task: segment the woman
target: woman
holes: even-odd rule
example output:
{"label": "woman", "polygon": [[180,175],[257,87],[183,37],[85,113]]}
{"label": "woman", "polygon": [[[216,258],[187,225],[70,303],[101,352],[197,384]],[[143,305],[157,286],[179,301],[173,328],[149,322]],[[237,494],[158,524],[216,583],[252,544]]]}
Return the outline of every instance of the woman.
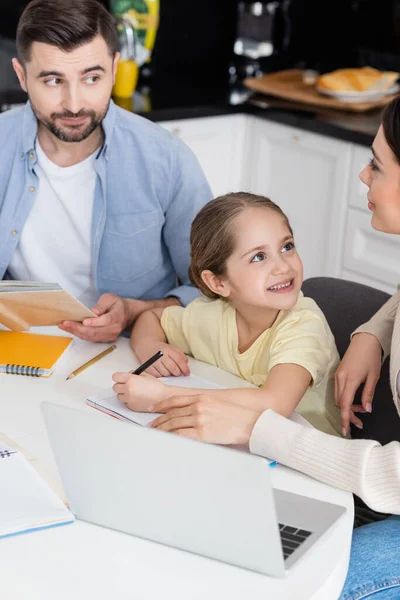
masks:
{"label": "woman", "polygon": [[[331,485],[353,492],[364,500],[373,510],[400,515],[400,443],[393,442],[383,447],[371,440],[355,440],[341,439],[292,422],[268,409],[260,415],[254,410],[221,402],[208,396],[188,397],[183,396],[160,402],[153,411],[167,413],[153,422],[154,427],[206,442],[225,444],[249,444],[250,451],[277,461]],[[397,292],[378,312],[371,320],[354,332],[350,346],[336,374],[336,402],[342,411],[342,425],[345,434],[350,422],[357,424],[358,420],[352,405],[355,392],[361,383],[365,382],[362,400],[364,410],[371,412],[374,389],[379,376],[382,357],[391,354],[390,376],[394,402],[400,415],[400,292]],[[361,527],[354,531],[349,572],[340,600],[352,600],[371,597],[375,600],[392,600],[400,598],[400,516],[393,516],[388,519]],[[396,97],[385,109],[380,127],[373,144],[371,161],[360,174],[360,178],[368,187],[368,205],[372,213],[372,227],[383,232],[400,234],[400,97]]]}

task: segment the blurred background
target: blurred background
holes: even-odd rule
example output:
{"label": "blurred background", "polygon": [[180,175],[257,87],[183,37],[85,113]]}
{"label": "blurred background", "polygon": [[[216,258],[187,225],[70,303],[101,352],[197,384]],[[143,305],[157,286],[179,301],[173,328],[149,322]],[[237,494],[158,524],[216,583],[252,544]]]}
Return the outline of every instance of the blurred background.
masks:
{"label": "blurred background", "polygon": [[[151,61],[141,68],[140,79],[175,80],[191,80],[207,82],[242,79],[246,75],[275,71],[289,67],[311,68],[323,72],[343,66],[372,66],[379,69],[400,70],[400,0],[271,0],[259,2],[250,2],[246,0],[161,0],[159,26]],[[14,53],[14,42],[17,22],[27,0],[2,0],[0,23],[0,87],[5,89],[15,86],[15,80],[9,65],[10,56]],[[103,0],[103,4],[111,11],[110,2]]]}

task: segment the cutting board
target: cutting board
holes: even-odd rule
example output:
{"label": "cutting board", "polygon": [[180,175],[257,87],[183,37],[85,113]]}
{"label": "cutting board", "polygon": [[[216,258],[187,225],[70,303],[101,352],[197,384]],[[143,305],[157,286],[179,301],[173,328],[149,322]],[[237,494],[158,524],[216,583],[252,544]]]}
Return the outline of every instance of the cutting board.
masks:
{"label": "cutting board", "polygon": [[303,82],[303,71],[299,69],[292,69],[264,75],[256,78],[248,78],[244,80],[244,85],[249,88],[258,92],[297,102],[321,107],[360,113],[383,107],[393,99],[396,95],[388,95],[377,101],[360,103],[347,103],[321,94],[315,89],[314,85],[308,85]]}

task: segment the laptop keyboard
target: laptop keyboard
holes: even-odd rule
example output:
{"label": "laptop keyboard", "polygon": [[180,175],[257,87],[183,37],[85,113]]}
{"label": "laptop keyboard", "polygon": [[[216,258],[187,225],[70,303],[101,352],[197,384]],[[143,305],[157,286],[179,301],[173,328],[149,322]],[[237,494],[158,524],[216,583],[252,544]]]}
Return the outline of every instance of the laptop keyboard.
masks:
{"label": "laptop keyboard", "polygon": [[312,532],[306,530],[300,529],[279,523],[279,527],[283,551],[285,560],[310,536]]}

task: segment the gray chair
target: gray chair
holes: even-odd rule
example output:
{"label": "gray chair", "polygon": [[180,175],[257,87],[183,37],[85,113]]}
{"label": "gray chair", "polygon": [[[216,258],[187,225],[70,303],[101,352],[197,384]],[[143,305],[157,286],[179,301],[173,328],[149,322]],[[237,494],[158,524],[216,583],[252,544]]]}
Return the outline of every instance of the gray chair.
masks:
{"label": "gray chair", "polygon": [[[380,290],[355,282],[326,277],[316,277],[304,281],[302,290],[305,296],[312,297],[324,313],[335,338],[340,357],[343,356],[350,342],[350,334],[360,325],[368,321],[389,298],[388,294]],[[389,360],[386,360],[382,366],[381,375],[375,391],[372,414],[363,414],[359,415],[363,422],[363,431],[351,426],[351,434],[353,438],[374,439],[384,445],[395,440],[400,442],[400,418],[394,406],[389,380]],[[355,404],[361,404],[362,385],[355,396]]]}

